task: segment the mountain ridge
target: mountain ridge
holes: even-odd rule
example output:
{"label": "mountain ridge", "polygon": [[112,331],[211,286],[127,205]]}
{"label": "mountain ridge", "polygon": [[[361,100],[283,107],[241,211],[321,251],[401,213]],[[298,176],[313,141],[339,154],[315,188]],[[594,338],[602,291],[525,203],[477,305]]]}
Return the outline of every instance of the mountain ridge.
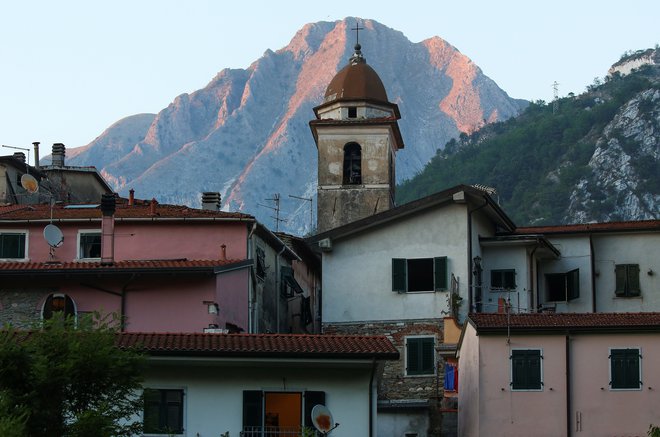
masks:
{"label": "mountain ridge", "polygon": [[[178,96],[155,116],[145,131],[146,118],[129,133],[118,136],[112,126],[81,151],[69,153],[73,165],[96,165],[116,190],[124,195],[132,187],[140,197],[156,197],[159,201],[199,206],[201,191],[219,191],[223,198],[223,209],[247,211],[269,225],[271,211],[258,205],[279,192],[283,199],[282,214],[290,221],[283,226],[289,232],[301,234],[310,231],[308,203],[288,200],[288,194],[312,199],[316,193],[316,150],[308,125],[313,116],[312,108],[321,103],[326,86],[352,53],[352,17],[340,21],[309,23],[296,33],[287,46],[275,51],[269,50],[246,69],[223,69],[202,89]],[[402,115],[399,126],[408,146],[397,158],[397,180],[403,180],[418,172],[443,144],[460,133],[475,131],[489,121],[503,120],[518,113],[528,102],[509,97],[468,58],[439,36],[413,44],[401,33],[372,20],[362,20],[360,39],[367,61],[380,75],[391,101],[399,105]],[[114,154],[102,150],[112,147]]]}

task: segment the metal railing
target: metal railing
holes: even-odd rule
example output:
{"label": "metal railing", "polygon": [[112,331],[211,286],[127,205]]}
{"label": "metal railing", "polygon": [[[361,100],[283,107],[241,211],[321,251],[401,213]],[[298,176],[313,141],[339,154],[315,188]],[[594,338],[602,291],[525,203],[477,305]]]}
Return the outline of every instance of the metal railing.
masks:
{"label": "metal railing", "polygon": [[316,437],[322,435],[316,431],[308,431],[305,433],[301,427],[289,427],[267,426],[248,426],[243,428],[240,434],[240,437]]}

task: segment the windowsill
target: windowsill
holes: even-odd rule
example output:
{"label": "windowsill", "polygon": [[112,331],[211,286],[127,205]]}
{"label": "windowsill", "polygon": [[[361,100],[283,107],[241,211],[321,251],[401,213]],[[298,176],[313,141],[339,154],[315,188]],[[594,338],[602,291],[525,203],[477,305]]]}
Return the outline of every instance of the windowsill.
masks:
{"label": "windowsill", "polygon": [[434,374],[415,375],[404,375],[405,378],[429,378],[436,377],[436,376],[435,372]]}
{"label": "windowsill", "polygon": [[540,389],[512,389],[509,391],[514,392],[542,392],[545,390],[542,388]]}
{"label": "windowsill", "polygon": [[24,262],[26,263],[30,261],[30,259],[26,258],[0,258],[0,262]]}
{"label": "windowsill", "polygon": [[642,387],[641,386],[638,388],[610,388],[609,391],[619,392],[638,391],[642,391]]}
{"label": "windowsill", "polygon": [[623,299],[624,300],[635,300],[633,299],[643,300],[643,296],[642,295],[634,296],[615,296],[617,295],[613,296],[613,300]]}
{"label": "windowsill", "polygon": [[97,262],[101,261],[101,260],[100,256],[99,258],[77,258],[72,261],[76,262]]}

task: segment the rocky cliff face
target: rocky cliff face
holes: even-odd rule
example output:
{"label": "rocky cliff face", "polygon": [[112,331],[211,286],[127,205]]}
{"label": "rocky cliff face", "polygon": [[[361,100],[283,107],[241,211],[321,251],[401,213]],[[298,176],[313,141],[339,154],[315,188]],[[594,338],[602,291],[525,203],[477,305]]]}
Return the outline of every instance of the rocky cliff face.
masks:
{"label": "rocky cliff face", "polygon": [[[204,88],[191,94],[180,95],[157,115],[133,116],[118,122],[84,148],[67,154],[72,165],[96,165],[117,190],[123,194],[133,187],[140,198],[156,197],[159,201],[198,205],[202,191],[220,191],[223,197],[223,208],[251,213],[272,228],[272,210],[257,205],[277,193],[281,196],[281,217],[288,220],[282,227],[291,232],[302,233],[309,231],[309,203],[287,196],[316,197],[316,149],[307,123],[313,118],[312,108],[321,103],[325,88],[337,71],[346,64],[354,43],[351,28],[355,19],[308,24],[298,32],[287,46],[275,52],[269,50],[248,69],[224,69]],[[463,132],[472,132],[488,122],[503,120],[516,114],[527,102],[510,98],[471,61],[448,43],[437,37],[413,44],[401,33],[371,20],[365,20],[360,39],[367,61],[380,75],[391,101],[399,105],[402,115],[400,125],[407,147],[397,156],[397,180],[407,178],[419,171],[445,142]]]}
{"label": "rocky cliff face", "polygon": [[571,195],[565,223],[581,223],[593,221],[604,222],[610,221],[656,219],[660,214],[660,192],[656,184],[660,170],[660,89],[649,89],[639,93],[619,110],[615,117],[604,129],[602,134],[596,143],[596,149],[588,164],[592,172],[593,177],[581,179]]}

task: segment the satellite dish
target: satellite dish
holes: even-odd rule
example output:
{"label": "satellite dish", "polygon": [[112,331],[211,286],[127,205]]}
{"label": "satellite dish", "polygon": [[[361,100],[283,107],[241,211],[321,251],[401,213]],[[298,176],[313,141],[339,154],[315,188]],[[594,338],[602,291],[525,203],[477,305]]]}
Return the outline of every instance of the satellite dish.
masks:
{"label": "satellite dish", "polygon": [[312,409],[311,416],[313,424],[317,430],[318,430],[322,433],[326,434],[336,427],[334,423],[332,415],[329,409],[325,405],[317,404]]}
{"label": "satellite dish", "polygon": [[63,242],[63,234],[61,230],[56,226],[52,224],[48,224],[44,229],[43,233],[44,237],[47,242],[52,248],[56,248],[61,246]]}
{"label": "satellite dish", "polygon": [[39,186],[37,180],[31,175],[27,173],[21,176],[21,185],[27,192],[32,194],[38,192],[39,188]]}

